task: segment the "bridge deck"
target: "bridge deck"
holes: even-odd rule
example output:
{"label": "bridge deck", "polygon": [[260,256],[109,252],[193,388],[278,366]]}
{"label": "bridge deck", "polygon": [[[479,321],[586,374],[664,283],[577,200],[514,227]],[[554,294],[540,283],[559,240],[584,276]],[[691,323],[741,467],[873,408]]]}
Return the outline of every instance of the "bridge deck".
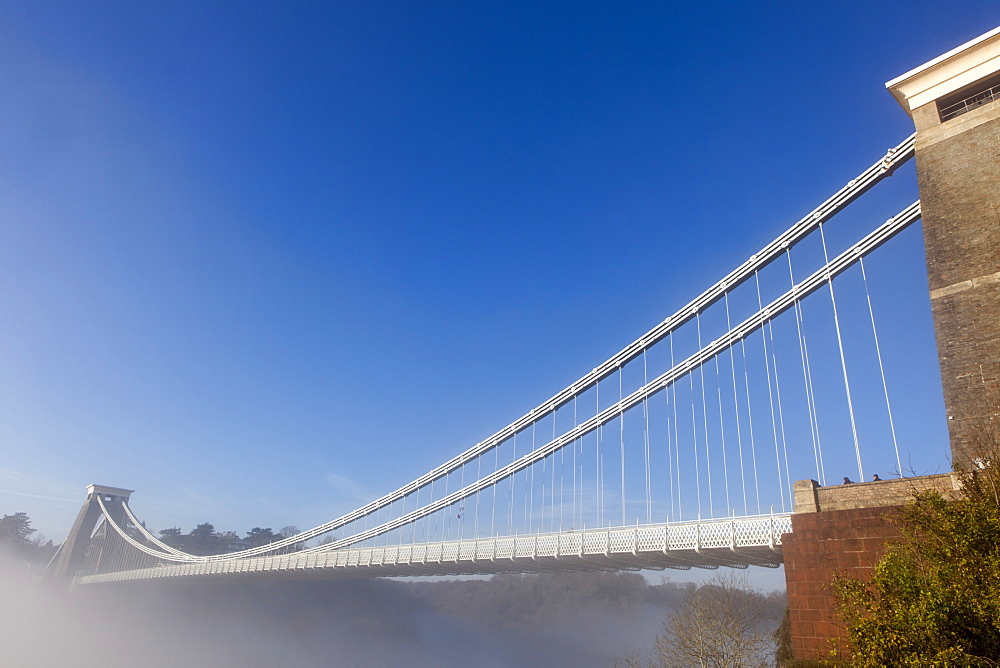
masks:
{"label": "bridge deck", "polygon": [[781,536],[791,531],[791,515],[784,515],[677,524],[661,524],[544,534],[326,551],[305,551],[281,555],[188,564],[171,564],[148,568],[83,576],[77,579],[79,585],[166,578],[263,576],[311,578],[489,574],[548,570],[675,569],[760,566],[775,567],[782,563]]}

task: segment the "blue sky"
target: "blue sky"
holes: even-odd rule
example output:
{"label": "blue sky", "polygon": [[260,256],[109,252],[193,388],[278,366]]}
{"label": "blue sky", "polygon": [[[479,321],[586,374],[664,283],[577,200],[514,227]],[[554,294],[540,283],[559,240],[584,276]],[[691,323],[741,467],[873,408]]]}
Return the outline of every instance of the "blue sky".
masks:
{"label": "blue sky", "polygon": [[[27,511],[43,533],[62,539],[90,482],[136,488],[133,505],[154,529],[213,521],[219,529],[316,525],[408,481],[493,432],[602,362],[753,253],[911,132],[911,122],[884,88],[884,82],[998,25],[995,2],[858,3],[182,3],[3,3],[0,9],[0,374],[0,513]],[[924,473],[948,466],[934,361],[925,359],[911,411],[930,418],[912,446]],[[933,343],[923,286],[888,280],[884,302],[905,304],[913,321],[895,343],[926,352]],[[917,197],[911,168],[897,174],[883,220]]]}

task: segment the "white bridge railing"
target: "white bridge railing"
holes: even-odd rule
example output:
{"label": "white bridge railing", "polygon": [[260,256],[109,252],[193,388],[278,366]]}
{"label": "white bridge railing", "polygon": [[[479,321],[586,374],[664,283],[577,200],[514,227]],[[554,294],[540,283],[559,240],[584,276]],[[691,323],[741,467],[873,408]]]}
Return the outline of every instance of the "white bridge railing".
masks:
{"label": "white bridge railing", "polygon": [[507,573],[545,570],[703,568],[760,566],[776,567],[782,562],[781,536],[791,531],[791,516],[786,514],[712,521],[645,525],[555,533],[337,550],[322,552],[305,552],[222,561],[176,564],[82,576],[77,581],[81,584],[198,576],[230,576],[238,574],[280,574],[295,577],[445,575]]}
{"label": "white bridge railing", "polygon": [[[706,291],[575,382],[479,443],[399,488],[333,520],[271,543],[217,555],[189,554],[155,536],[128,508],[129,491],[91,495],[81,517],[91,522],[78,551],[65,558],[64,574],[79,573],[78,583],[242,574],[301,577],[449,575],[559,570],[777,566],[782,562],[781,535],[791,531],[792,471],[815,470],[816,480],[826,485],[824,440],[833,466],[857,465],[858,480],[865,480],[860,433],[854,405],[883,406],[897,471],[902,465],[864,259],[921,218],[920,204],[916,201],[858,238],[857,228],[828,243],[823,224],[914,156],[914,136],[910,136]],[[864,290],[841,290],[839,309],[833,281],[852,270]],[[871,335],[842,336],[841,316],[861,319]],[[816,407],[827,401],[848,411],[828,416]],[[93,527],[95,503],[105,523]],[[782,515],[763,515],[767,507],[782,509]],[[806,298],[820,305],[805,314]],[[691,520],[725,513],[726,519]],[[565,526],[602,528],[564,531]],[[892,462],[887,448],[878,457]]]}

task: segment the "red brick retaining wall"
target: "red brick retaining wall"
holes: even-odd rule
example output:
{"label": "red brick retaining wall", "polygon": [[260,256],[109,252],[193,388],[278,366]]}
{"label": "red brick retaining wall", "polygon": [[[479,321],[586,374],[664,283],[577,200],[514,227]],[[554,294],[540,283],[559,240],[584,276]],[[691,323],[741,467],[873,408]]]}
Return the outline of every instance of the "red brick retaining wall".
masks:
{"label": "red brick retaining wall", "polygon": [[796,659],[811,660],[829,658],[832,650],[843,649],[843,631],[829,587],[836,573],[843,573],[856,578],[869,579],[874,566],[884,552],[885,540],[899,536],[898,528],[889,521],[895,510],[909,501],[918,490],[936,489],[947,494],[953,490],[955,483],[950,474],[820,488],[813,480],[797,482],[795,486],[795,513],[792,517],[792,533],[782,536],[782,544],[794,655]]}

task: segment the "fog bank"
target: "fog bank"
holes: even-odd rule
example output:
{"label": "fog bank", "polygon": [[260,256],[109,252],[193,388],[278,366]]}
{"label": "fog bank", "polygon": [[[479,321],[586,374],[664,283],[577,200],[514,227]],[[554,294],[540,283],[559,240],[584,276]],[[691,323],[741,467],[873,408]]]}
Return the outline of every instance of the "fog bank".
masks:
{"label": "fog bank", "polygon": [[468,665],[609,666],[613,658],[650,645],[669,611],[689,593],[693,586],[672,583],[650,586],[639,574],[578,573],[496,577],[486,581],[408,582],[377,580],[196,582],[186,581],[76,588],[68,593],[64,583],[46,581],[6,561],[0,569],[0,640],[8,665],[57,666],[207,666],[230,665],[261,666],[308,664],[347,666],[451,666]]}

